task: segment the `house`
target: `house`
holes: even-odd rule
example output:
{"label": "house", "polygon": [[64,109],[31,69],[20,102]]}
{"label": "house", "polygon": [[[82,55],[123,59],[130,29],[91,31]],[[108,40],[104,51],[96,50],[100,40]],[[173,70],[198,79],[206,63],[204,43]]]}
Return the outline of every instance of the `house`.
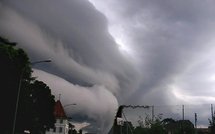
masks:
{"label": "house", "polygon": [[197,133],[200,134],[207,134],[211,133],[210,130],[210,128],[197,128]]}
{"label": "house", "polygon": [[69,124],[68,119],[66,115],[63,107],[59,99],[58,101],[56,101],[54,109],[54,115],[56,120],[55,127],[50,129],[48,131],[47,130],[45,134],[68,134],[69,132]]}

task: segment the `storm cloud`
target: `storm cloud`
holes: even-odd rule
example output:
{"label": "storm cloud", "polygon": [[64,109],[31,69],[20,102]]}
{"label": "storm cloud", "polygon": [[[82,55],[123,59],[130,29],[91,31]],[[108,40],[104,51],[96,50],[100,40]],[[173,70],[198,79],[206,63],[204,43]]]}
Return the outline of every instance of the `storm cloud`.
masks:
{"label": "storm cloud", "polygon": [[[123,101],[127,94],[133,92],[137,82],[138,82],[138,72],[132,64],[132,62],[119,53],[118,46],[108,32],[107,27],[107,19],[100,13],[87,1],[66,1],[62,2],[58,1],[29,1],[21,0],[16,2],[12,1],[6,1],[1,3],[1,14],[0,27],[1,35],[11,40],[18,42],[18,47],[24,48],[30,56],[31,61],[34,61],[44,59],[50,59],[53,61],[49,64],[37,65],[33,66],[35,69],[34,75],[48,84],[51,88],[57,99],[58,99],[58,93],[62,95],[61,99],[63,104],[76,103],[75,111],[67,111],[68,115],[79,113],[88,117],[85,121],[93,120],[99,130],[98,131],[107,133],[112,125],[114,116],[118,106],[118,101]],[[122,90],[127,91],[122,94]]]}
{"label": "storm cloud", "polygon": [[80,113],[92,124],[88,128],[99,126],[98,132],[103,133],[107,133],[112,124],[118,105],[123,104],[159,105],[192,104],[214,103],[215,83],[215,47],[214,43],[215,27],[215,2],[211,0],[202,1],[200,0],[181,1],[175,0],[153,0],[149,1],[145,0],[109,0],[105,1],[95,0],[45,0],[19,0],[15,1],[11,0],[3,0],[0,4],[0,35],[18,43],[18,47],[24,48],[30,56],[31,61],[46,59],[52,59],[51,63],[47,64],[35,65],[34,75],[48,84],[57,98],[58,94],[62,94],[62,104],[75,103],[79,104],[72,109],[67,109],[67,114],[71,116]]}

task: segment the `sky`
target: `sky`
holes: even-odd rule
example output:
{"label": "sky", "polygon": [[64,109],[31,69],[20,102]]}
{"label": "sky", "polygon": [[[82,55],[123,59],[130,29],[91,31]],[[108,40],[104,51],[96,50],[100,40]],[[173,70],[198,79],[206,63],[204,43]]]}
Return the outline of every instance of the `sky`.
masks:
{"label": "sky", "polygon": [[[82,126],[87,126],[83,129],[88,132],[95,131],[101,134],[107,133],[112,125],[118,106],[123,104],[140,105],[174,106],[184,104],[189,106],[193,105],[197,105],[194,109],[200,113],[205,113],[209,112],[199,105],[212,104],[215,102],[215,61],[215,41],[214,37],[215,33],[215,1],[211,0],[149,0],[108,0],[104,1],[98,0],[16,0],[0,0],[0,35],[18,43],[17,47],[23,48],[28,54],[31,61],[35,61],[47,59],[51,59],[52,63],[45,63],[32,66],[35,69],[33,75],[46,83],[52,90],[57,100],[60,93],[63,105],[74,103],[78,105],[65,108],[66,113],[70,116],[74,117],[74,121],[81,123]],[[165,111],[174,111],[173,107],[165,108]],[[198,122],[207,125],[208,120]],[[201,114],[202,117],[208,118],[208,114]]]}

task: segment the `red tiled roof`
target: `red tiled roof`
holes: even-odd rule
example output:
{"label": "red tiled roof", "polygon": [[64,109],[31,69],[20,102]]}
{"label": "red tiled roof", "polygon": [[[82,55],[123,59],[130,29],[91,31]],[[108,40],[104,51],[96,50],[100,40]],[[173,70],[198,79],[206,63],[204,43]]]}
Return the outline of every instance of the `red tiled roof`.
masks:
{"label": "red tiled roof", "polygon": [[57,118],[66,118],[66,115],[62,105],[60,101],[59,100],[55,103],[54,112],[54,116]]}

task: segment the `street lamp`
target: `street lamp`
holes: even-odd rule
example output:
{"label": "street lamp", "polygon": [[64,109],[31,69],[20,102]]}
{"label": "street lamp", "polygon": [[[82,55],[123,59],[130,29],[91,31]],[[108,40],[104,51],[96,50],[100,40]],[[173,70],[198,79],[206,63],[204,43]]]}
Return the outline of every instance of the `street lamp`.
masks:
{"label": "street lamp", "polygon": [[75,103],[71,103],[73,104],[67,104],[63,106],[63,108],[73,105],[78,105]]}
{"label": "street lamp", "polygon": [[49,59],[45,60],[32,62],[29,64],[33,65],[45,62],[51,62],[51,60]]}
{"label": "street lamp", "polygon": [[[25,70],[27,66],[26,66],[22,68],[20,76],[18,90],[16,104],[14,116],[13,127],[12,134],[15,134],[16,122],[17,115],[19,102],[20,94],[21,86],[22,82],[22,78]],[[30,65],[33,65],[46,62],[51,62],[51,61],[49,58],[48,60],[44,60],[32,62],[30,62]]]}

